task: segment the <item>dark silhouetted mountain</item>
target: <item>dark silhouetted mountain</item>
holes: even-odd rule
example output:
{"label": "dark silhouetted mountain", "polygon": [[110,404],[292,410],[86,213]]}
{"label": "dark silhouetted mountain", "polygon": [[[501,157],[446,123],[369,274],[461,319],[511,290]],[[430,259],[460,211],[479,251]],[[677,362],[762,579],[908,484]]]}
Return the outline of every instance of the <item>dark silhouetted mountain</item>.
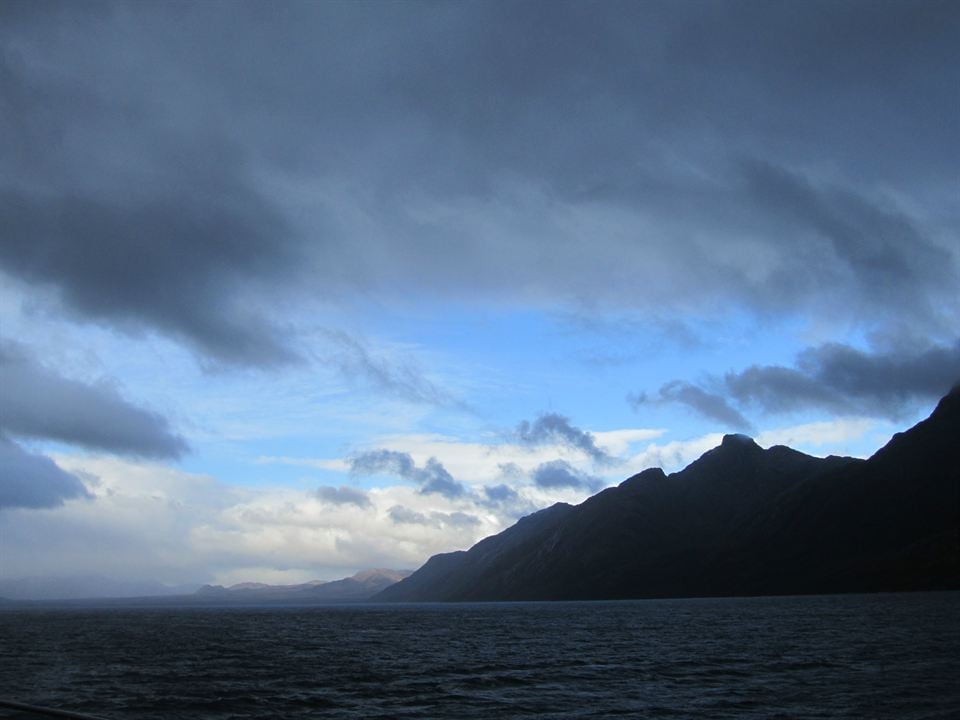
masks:
{"label": "dark silhouetted mountain", "polygon": [[682,471],[666,476],[661,469],[649,469],[574,506],[558,505],[527,517],[498,535],[483,540],[468,551],[434,556],[418,571],[372,598],[377,601],[445,601],[626,598],[817,593],[960,588],[960,389],[944,398],[930,417],[892,440],[868,460],[838,457],[816,458],[779,445],[765,450],[743,435],[731,435]]}
{"label": "dark silhouetted mountain", "polygon": [[[469,551],[460,551],[433,556],[417,571],[374,597],[378,601],[418,601],[424,599],[463,599],[487,596],[485,583],[497,583],[492,589],[505,594],[511,580],[510,569],[522,559],[533,548],[541,546],[557,525],[573,511],[574,507],[564,503],[558,503],[550,507],[523,518],[503,532],[480,541]],[[491,598],[497,597],[496,593],[488,593]],[[507,573],[501,577],[498,572]]]}

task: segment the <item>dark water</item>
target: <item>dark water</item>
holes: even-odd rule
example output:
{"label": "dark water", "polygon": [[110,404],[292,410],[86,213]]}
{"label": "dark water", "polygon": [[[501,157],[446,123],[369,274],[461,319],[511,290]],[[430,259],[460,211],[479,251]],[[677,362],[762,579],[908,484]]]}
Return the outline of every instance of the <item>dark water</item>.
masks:
{"label": "dark water", "polygon": [[593,718],[618,716],[688,718],[960,718],[960,593],[789,598],[685,600],[602,603],[382,606],[272,609],[157,609],[0,611],[0,697],[117,718],[224,720],[231,718]]}

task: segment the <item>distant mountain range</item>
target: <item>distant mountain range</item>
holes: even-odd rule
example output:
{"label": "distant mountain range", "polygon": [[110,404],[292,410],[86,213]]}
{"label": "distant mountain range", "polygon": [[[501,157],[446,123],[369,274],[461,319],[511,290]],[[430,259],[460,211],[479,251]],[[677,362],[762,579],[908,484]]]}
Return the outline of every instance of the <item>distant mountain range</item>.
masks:
{"label": "distant mountain range", "polygon": [[669,475],[651,468],[574,506],[558,504],[523,519],[510,528],[463,551],[434,556],[416,572],[372,597],[376,601],[566,600],[960,589],[960,388],[955,388],[925,421],[895,437],[867,461],[843,457],[815,458],[780,445],[764,450],[748,437],[734,434],[680,472]]}
{"label": "distant mountain range", "polygon": [[97,575],[75,575],[64,577],[30,577],[11,579],[0,579],[0,597],[10,600],[69,600],[99,597],[124,598],[147,596],[163,596],[187,594],[196,591],[197,585],[168,586],[155,581],[121,581]]}
{"label": "distant mountain range", "polygon": [[228,587],[205,585],[189,597],[194,601],[221,603],[258,604],[292,603],[303,604],[366,600],[409,575],[411,571],[402,571],[386,569],[372,569],[359,572],[351,577],[333,581],[312,581],[304,584],[286,585],[270,585],[259,583],[242,583]]}
{"label": "distant mountain range", "polygon": [[0,581],[0,604],[31,602],[83,604],[101,604],[108,601],[111,605],[135,606],[140,605],[250,605],[311,604],[364,601],[407,576],[411,572],[385,569],[372,569],[358,572],[351,577],[333,581],[316,581],[292,585],[271,585],[260,583],[242,583],[227,587],[216,585],[206,585],[194,590],[195,586],[188,588],[172,588],[153,583],[118,583],[95,577],[58,579],[54,578],[34,578]]}

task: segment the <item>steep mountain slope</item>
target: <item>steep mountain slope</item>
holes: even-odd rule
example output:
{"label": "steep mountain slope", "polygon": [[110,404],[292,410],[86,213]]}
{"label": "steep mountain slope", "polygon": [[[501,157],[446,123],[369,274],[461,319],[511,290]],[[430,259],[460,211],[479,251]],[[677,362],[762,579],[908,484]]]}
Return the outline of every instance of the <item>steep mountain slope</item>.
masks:
{"label": "steep mountain slope", "polygon": [[766,567],[781,566],[780,578],[764,577],[760,566],[754,572],[755,582],[768,592],[855,591],[913,589],[943,589],[960,587],[960,389],[956,389],[940,402],[930,417],[908,431],[899,434],[865,462],[811,482],[782,498],[778,512],[759,517],[749,533],[764,540]]}
{"label": "steep mountain slope", "polygon": [[374,600],[426,601],[614,598],[960,588],[958,552],[960,520],[960,390],[943,399],[929,419],[900,434],[867,461],[836,457],[814,458],[782,446],[764,450],[744,436],[725,436],[723,443],[680,472],[668,476],[658,469],[647,470],[575,506],[557,506],[537,513],[466,551],[435,556],[413,575],[375,596]]}
{"label": "steep mountain slope", "polygon": [[[411,601],[471,598],[486,594],[488,590],[499,588],[510,581],[510,568],[534,548],[542,544],[550,534],[575,508],[565,503],[557,504],[523,518],[505,531],[482,540],[469,550],[442,554],[431,557],[422,568],[374,597],[374,601]],[[498,573],[505,573],[505,577],[498,577]]]}

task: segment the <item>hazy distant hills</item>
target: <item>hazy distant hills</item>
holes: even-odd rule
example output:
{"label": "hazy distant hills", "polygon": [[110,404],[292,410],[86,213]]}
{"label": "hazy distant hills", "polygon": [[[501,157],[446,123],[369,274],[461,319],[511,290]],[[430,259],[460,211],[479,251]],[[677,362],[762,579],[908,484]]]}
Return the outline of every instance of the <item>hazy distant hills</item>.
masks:
{"label": "hazy distant hills", "polygon": [[153,583],[119,583],[95,577],[58,579],[48,578],[35,578],[0,582],[0,604],[30,602],[84,604],[104,604],[131,606],[146,605],[211,606],[234,605],[321,604],[333,602],[351,602],[364,601],[410,574],[407,570],[373,569],[359,572],[351,577],[333,581],[316,581],[293,585],[271,585],[259,583],[242,583],[228,587],[216,585],[206,585],[194,591],[195,586],[188,588],[172,588]]}
{"label": "hazy distant hills", "polygon": [[421,569],[375,596],[376,601],[438,601],[626,598],[819,593],[960,588],[960,388],[946,396],[927,420],[898,435],[868,460],[834,457],[820,459],[780,446],[764,450],[746,436],[732,435],[682,471],[666,476],[659,468],[645,471],[575,506],[559,504],[529,516],[504,532],[481,541],[468,551],[433,556]]}
{"label": "hazy distant hills", "polygon": [[125,598],[147,596],[164,596],[184,594],[193,592],[197,586],[168,586],[154,581],[120,581],[97,575],[76,575],[67,577],[31,577],[12,579],[0,579],[0,597],[10,600],[69,600],[102,597]]}
{"label": "hazy distant hills", "polygon": [[386,569],[373,569],[359,572],[351,577],[329,582],[317,581],[292,585],[270,585],[258,583],[244,583],[228,587],[206,585],[199,589],[191,598],[202,602],[257,604],[289,603],[302,604],[366,600],[393,584],[408,576],[411,572]]}

